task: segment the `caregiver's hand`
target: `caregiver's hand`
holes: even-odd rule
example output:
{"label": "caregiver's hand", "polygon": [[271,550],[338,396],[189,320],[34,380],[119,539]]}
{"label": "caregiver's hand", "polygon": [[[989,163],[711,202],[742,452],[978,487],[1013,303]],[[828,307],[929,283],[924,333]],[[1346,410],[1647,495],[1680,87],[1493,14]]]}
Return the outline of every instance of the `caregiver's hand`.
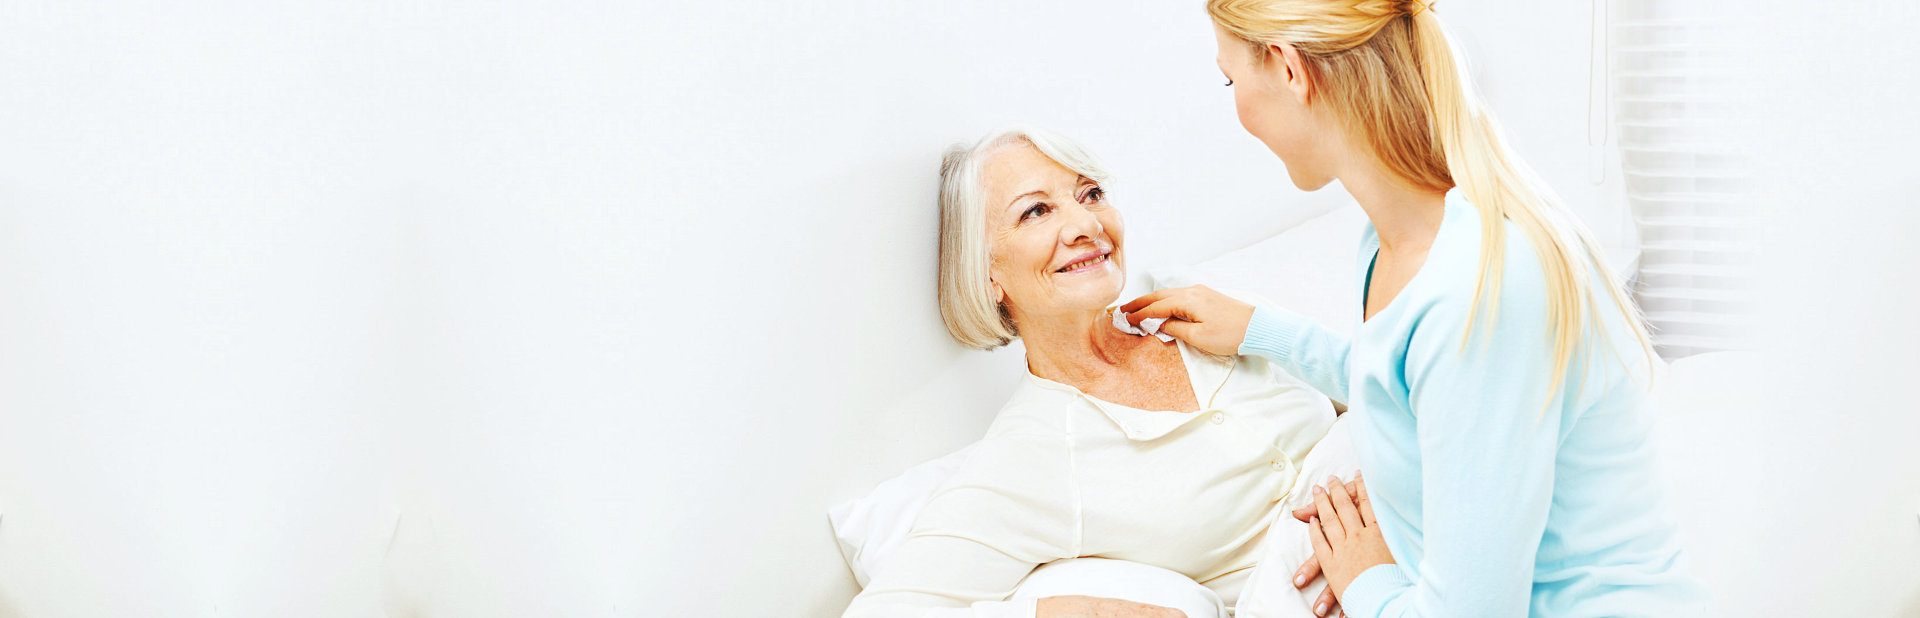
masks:
{"label": "caregiver's hand", "polygon": [[1362,478],[1355,474],[1356,493],[1350,494],[1337,477],[1330,477],[1327,486],[1315,486],[1314,497],[1318,513],[1310,521],[1309,536],[1314,548],[1314,555],[1336,597],[1343,598],[1347,586],[1367,569],[1380,564],[1393,564],[1394,560],[1381,535]]}
{"label": "caregiver's hand", "polygon": [[[1323,575],[1317,557],[1309,556],[1293,576],[1293,585],[1298,589],[1303,589]],[[1313,603],[1313,610],[1316,616],[1329,616],[1339,606],[1332,587],[1328,585]],[[1311,504],[1291,512],[1294,517],[1304,523],[1311,523],[1318,513],[1318,505]],[[1359,495],[1359,474],[1356,470],[1355,480],[1344,485],[1349,495]]]}
{"label": "caregiver's hand", "polygon": [[1142,296],[1120,307],[1136,327],[1141,320],[1153,318],[1173,318],[1161,325],[1160,330],[1208,353],[1218,356],[1236,356],[1254,312],[1254,306],[1229,297],[1202,284],[1188,287],[1159,290]]}
{"label": "caregiver's hand", "polygon": [[1036,618],[1189,618],[1185,612],[1177,609],[1109,598],[1073,595],[1041,598],[1037,602]]}
{"label": "caregiver's hand", "polygon": [[[1312,518],[1319,513],[1317,504],[1309,504],[1301,508],[1292,511],[1292,515],[1299,521],[1306,523],[1311,522]],[[1355,496],[1359,495],[1359,471],[1355,472],[1355,480],[1344,484],[1344,488],[1350,496]],[[1317,567],[1313,573],[1318,574]],[[1310,560],[1309,564],[1313,564]]]}

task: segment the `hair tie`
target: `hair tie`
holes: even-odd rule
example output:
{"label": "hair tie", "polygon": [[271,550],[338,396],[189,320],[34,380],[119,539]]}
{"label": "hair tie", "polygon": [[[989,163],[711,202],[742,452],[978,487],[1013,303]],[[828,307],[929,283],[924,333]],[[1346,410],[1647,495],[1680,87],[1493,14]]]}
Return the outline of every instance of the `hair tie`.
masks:
{"label": "hair tie", "polygon": [[1409,17],[1414,17],[1431,8],[1431,3],[1420,0],[1411,0],[1410,5],[1414,8],[1408,13]]}

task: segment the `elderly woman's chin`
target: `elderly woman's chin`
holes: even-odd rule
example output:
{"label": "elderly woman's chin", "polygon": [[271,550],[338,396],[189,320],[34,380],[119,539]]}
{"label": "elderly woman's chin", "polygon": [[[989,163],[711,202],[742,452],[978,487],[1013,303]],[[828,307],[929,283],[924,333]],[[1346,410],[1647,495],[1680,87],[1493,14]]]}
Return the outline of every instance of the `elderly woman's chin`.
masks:
{"label": "elderly woman's chin", "polygon": [[1117,300],[1125,285],[1124,269],[1117,259],[1104,260],[1095,265],[1072,271],[1054,273],[1051,277],[1056,296],[1053,300],[1057,305],[1088,309],[1104,309]]}

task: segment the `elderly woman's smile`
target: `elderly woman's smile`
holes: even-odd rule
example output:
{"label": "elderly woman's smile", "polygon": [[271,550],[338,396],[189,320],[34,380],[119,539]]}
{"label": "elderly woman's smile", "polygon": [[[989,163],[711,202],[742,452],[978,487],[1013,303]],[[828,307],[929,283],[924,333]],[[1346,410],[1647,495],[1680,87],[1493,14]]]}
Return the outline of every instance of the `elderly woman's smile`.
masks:
{"label": "elderly woman's smile", "polygon": [[1025,141],[1015,141],[989,154],[981,168],[981,183],[986,203],[990,205],[986,218],[991,254],[990,281],[1011,312],[1029,316],[1105,308],[1117,298],[1125,283],[1121,246],[1123,224],[1117,209],[1107,201],[1100,182],[1066,168]]}
{"label": "elderly woman's smile", "polygon": [[1081,259],[1057,270],[1055,272],[1072,274],[1085,273],[1097,268],[1104,268],[1109,262],[1110,250],[1099,250],[1083,255]]}

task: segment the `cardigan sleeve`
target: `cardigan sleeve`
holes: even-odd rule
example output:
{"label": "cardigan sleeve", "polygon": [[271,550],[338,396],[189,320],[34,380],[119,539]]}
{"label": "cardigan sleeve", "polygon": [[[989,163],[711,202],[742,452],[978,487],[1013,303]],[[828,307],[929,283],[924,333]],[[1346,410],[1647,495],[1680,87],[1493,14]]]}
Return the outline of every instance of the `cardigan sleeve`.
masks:
{"label": "cardigan sleeve", "polygon": [[843,618],[1033,618],[1036,600],[1007,600],[1029,573],[1041,564],[1077,555],[1080,541],[1079,506],[1064,436],[997,436],[981,443],[949,483],[933,495],[899,548],[876,570],[871,581],[846,610]]}
{"label": "cardigan sleeve", "polygon": [[1348,337],[1328,329],[1309,318],[1283,309],[1256,295],[1223,291],[1255,306],[1255,310],[1238,351],[1240,355],[1258,355],[1278,365],[1336,401],[1349,402],[1349,367],[1348,356],[1351,345]]}
{"label": "cardigan sleeve", "polygon": [[[1404,369],[1416,431],[1422,490],[1422,555],[1412,578],[1398,565],[1377,565],[1363,573],[1350,584],[1341,603],[1355,617],[1467,616],[1522,617],[1529,614],[1535,560],[1552,505],[1557,451],[1570,382],[1550,402],[1548,388],[1553,377],[1552,342],[1546,331],[1546,296],[1536,262],[1514,259],[1508,261],[1495,321],[1482,320],[1468,335],[1467,316],[1471,298],[1436,299],[1410,335]],[[1511,247],[1508,252],[1530,257],[1531,251]]]}

